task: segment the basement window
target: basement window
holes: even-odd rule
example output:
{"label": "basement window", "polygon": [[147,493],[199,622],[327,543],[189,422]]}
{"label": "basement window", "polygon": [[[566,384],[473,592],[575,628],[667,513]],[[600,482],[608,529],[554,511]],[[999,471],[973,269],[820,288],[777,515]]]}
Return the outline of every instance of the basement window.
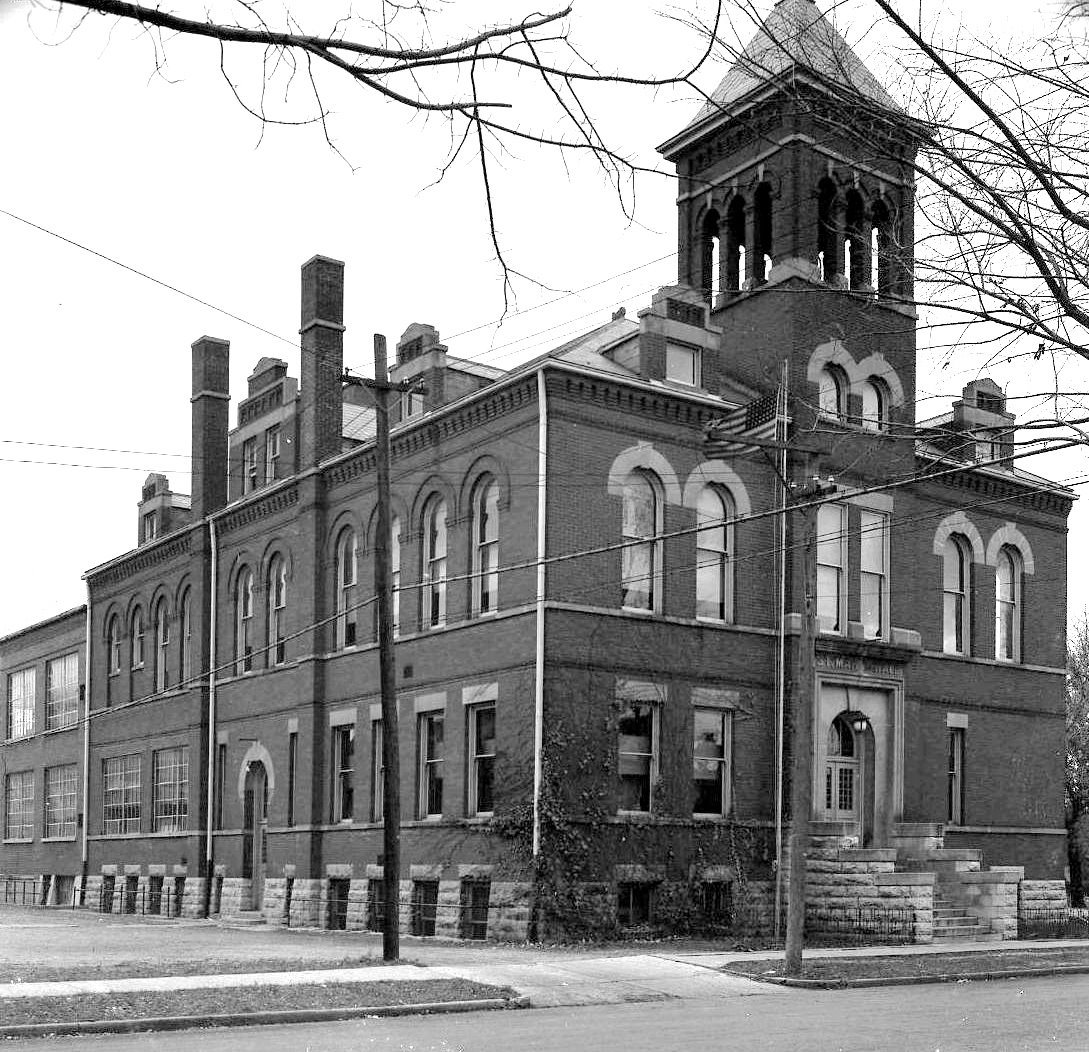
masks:
{"label": "basement window", "polygon": [[653,919],[653,910],[654,886],[648,883],[620,882],[617,888],[617,923],[620,928],[644,927],[650,925]]}

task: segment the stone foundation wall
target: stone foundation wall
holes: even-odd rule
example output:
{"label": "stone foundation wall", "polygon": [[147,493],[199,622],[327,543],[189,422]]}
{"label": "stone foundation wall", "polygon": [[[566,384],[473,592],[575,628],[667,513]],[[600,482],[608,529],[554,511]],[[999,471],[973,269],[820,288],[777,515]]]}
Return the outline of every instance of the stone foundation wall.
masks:
{"label": "stone foundation wall", "polygon": [[1063,880],[1021,880],[1018,885],[1018,914],[1031,909],[1065,909],[1068,904],[1066,885]]}
{"label": "stone foundation wall", "polygon": [[958,872],[942,881],[942,888],[972,915],[978,917],[984,930],[998,935],[1003,939],[1016,939],[1018,932],[1018,889],[1023,877],[1023,869],[1019,867],[993,867],[985,870]]}

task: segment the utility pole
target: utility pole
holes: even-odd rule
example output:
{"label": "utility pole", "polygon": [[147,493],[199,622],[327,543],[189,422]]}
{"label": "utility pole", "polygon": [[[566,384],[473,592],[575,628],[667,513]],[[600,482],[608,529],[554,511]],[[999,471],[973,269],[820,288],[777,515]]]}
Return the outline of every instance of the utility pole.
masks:
{"label": "utility pole", "polygon": [[377,601],[382,732],[383,872],[383,960],[399,960],[400,797],[399,740],[393,628],[393,611],[390,560],[391,527],[390,484],[389,393],[419,390],[418,385],[411,381],[392,383],[388,380],[386,342],[384,335],[374,334],[374,379],[351,377],[346,370],[341,382],[348,385],[365,387],[373,391],[376,414],[377,534],[375,544],[374,584]]}
{"label": "utility pole", "polygon": [[[784,968],[784,975],[794,978],[801,977],[804,939],[806,860],[809,843],[809,826],[812,810],[812,767],[816,621],[816,553],[818,508],[801,508],[804,601],[801,628],[795,657],[792,696],[790,862],[788,880],[788,902]],[[800,503],[835,493],[835,485],[814,479],[813,485],[794,495]]]}

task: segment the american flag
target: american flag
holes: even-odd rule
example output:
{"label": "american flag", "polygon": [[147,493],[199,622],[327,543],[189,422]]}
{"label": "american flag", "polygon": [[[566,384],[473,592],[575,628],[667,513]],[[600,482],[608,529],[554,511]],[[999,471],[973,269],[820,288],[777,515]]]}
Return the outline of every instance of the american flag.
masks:
{"label": "american flag", "polygon": [[777,436],[779,392],[776,392],[753,401],[709,422],[706,427],[706,435],[710,452],[717,456],[724,455],[740,455],[758,450],[759,446],[747,440],[755,440],[759,443],[774,442]]}

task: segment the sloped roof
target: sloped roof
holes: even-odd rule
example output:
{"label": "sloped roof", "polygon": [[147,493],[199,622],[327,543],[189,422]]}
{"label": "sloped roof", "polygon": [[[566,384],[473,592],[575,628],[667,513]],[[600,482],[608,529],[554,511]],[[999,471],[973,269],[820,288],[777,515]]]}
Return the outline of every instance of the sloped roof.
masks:
{"label": "sloped roof", "polygon": [[861,97],[895,113],[903,113],[902,107],[896,103],[818,8],[814,0],[779,0],[759,30],[743,50],[711,97],[684,131],[688,131],[715,115],[727,110],[770,81],[793,72],[808,71],[827,84]]}

